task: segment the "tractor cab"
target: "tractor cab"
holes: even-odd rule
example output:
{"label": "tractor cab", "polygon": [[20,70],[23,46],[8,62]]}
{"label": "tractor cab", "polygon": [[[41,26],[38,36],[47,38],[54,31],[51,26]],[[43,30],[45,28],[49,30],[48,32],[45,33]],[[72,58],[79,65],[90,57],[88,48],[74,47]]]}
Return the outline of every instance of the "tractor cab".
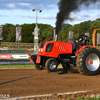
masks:
{"label": "tractor cab", "polygon": [[89,45],[89,37],[86,35],[80,35],[76,41],[74,42],[75,41],[70,41],[71,44],[72,42],[72,48],[73,52],[75,52],[81,48],[83,46]]}

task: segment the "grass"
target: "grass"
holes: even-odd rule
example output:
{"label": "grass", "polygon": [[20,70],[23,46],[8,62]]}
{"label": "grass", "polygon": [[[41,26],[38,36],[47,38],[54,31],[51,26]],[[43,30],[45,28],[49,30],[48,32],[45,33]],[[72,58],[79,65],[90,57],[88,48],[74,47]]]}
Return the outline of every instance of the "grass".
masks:
{"label": "grass", "polygon": [[[34,64],[21,64],[19,65],[0,65],[0,68],[16,68],[29,67],[34,67]],[[60,63],[58,66],[62,66]]]}
{"label": "grass", "polygon": [[[11,58],[10,60],[30,60],[30,58]],[[9,59],[8,59],[9,60]]]}
{"label": "grass", "polygon": [[15,68],[28,67],[34,67],[34,64],[24,64],[26,65],[22,64],[24,65],[0,65],[0,68]]}

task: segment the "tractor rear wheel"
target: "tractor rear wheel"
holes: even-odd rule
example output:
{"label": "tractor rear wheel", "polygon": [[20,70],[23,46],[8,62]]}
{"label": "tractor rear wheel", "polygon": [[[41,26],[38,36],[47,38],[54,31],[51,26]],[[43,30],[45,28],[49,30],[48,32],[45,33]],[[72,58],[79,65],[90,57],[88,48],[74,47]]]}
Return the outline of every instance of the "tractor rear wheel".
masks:
{"label": "tractor rear wheel", "polygon": [[50,58],[46,61],[45,66],[45,67],[48,72],[52,72],[56,71],[56,70],[58,66],[58,61],[57,63],[56,59],[52,58]]}
{"label": "tractor rear wheel", "polygon": [[81,74],[90,75],[95,75],[100,73],[100,52],[95,48],[87,48],[83,50],[82,50],[77,57],[76,62],[76,63],[78,70]]}
{"label": "tractor rear wheel", "polygon": [[36,69],[39,70],[43,70],[44,68],[44,67],[38,64],[34,64]]}

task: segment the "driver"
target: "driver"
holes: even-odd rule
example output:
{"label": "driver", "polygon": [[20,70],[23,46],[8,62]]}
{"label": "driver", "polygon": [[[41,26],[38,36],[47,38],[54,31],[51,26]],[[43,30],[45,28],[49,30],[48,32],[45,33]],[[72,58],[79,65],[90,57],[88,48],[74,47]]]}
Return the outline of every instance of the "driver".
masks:
{"label": "driver", "polygon": [[84,37],[79,37],[78,40],[75,41],[80,45],[83,46],[84,43],[83,38]]}
{"label": "driver", "polygon": [[[89,37],[85,35],[82,35],[80,36],[79,36],[78,40],[75,41],[79,44],[79,46],[88,45],[89,43]],[[83,38],[82,36],[83,36],[85,37]]]}

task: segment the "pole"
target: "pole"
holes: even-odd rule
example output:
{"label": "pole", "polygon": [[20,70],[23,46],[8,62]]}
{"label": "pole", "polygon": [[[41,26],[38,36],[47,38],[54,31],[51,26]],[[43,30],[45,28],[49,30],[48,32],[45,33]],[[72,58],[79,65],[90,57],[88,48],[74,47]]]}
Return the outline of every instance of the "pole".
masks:
{"label": "pole", "polygon": [[38,27],[37,24],[37,9],[36,12],[36,29]]}
{"label": "pole", "polygon": [[39,30],[38,27],[38,11],[41,12],[41,10],[37,9],[33,9],[33,11],[36,11],[36,27],[35,27],[33,35],[34,35],[34,54],[38,54],[38,48],[39,50],[38,41]]}
{"label": "pole", "polygon": [[19,39],[18,41],[18,51],[19,49]]}

